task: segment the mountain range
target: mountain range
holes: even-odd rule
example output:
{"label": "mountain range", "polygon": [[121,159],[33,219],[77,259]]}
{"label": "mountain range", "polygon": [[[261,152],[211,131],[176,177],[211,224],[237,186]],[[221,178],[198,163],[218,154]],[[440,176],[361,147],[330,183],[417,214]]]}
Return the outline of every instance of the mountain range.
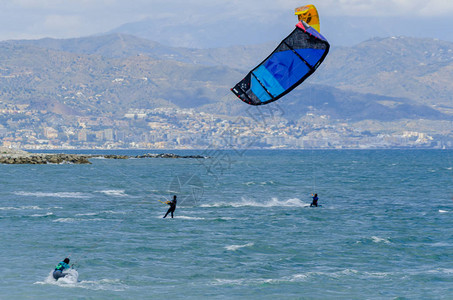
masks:
{"label": "mountain range", "polygon": [[[112,33],[104,35],[67,39],[16,40],[0,42],[0,100],[9,103],[30,104],[33,108],[46,109],[61,117],[76,115],[84,116],[97,115],[120,117],[130,108],[176,107],[193,109],[204,112],[234,116],[243,114],[247,105],[238,100],[229,89],[274,49],[279,42],[254,45],[207,49],[172,47],[153,41],[126,34]],[[398,122],[402,120],[414,120],[453,121],[453,43],[439,40],[404,37],[373,38],[352,47],[332,47],[325,61],[315,73],[298,88],[274,104],[285,110],[285,119],[296,120],[311,111],[326,115],[333,119],[351,122],[371,120],[382,122]]]}

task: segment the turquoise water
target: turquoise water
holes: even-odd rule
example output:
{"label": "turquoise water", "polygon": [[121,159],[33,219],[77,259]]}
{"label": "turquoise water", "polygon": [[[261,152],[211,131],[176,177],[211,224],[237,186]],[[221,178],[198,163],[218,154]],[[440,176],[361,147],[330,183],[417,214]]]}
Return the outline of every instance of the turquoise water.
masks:
{"label": "turquoise water", "polygon": [[[119,160],[94,159],[92,165],[0,165],[0,227],[0,299],[49,299],[53,297],[76,299],[160,299],[164,298],[181,299],[396,299],[453,299],[453,152],[449,150],[367,150],[363,151],[210,151],[211,159],[141,159]],[[48,277],[54,266],[68,254],[78,271],[78,281],[56,283]],[[180,201],[173,219],[161,219],[168,207],[159,201],[167,200],[176,193]],[[322,207],[309,208],[311,192],[318,192]],[[181,154],[202,154],[203,151],[188,151]],[[135,151],[118,153],[141,154],[147,151]]]}

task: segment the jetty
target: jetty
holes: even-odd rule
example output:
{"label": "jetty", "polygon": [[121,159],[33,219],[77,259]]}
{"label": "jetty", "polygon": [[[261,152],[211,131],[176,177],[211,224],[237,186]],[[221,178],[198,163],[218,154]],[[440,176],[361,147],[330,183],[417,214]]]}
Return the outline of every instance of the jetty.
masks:
{"label": "jetty", "polygon": [[12,149],[4,147],[0,147],[0,164],[91,164],[90,159],[93,158],[118,159],[143,158],[186,158],[203,159],[208,158],[207,156],[197,155],[179,155],[171,153],[158,153],[160,154],[149,153],[135,156],[111,154],[76,154],[54,153],[32,153],[17,149]]}

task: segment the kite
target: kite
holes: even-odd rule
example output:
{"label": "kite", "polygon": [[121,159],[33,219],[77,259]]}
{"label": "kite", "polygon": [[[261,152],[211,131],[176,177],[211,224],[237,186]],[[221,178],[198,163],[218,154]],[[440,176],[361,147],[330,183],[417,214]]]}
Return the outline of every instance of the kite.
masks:
{"label": "kite", "polygon": [[319,32],[320,32],[320,25],[318,13],[316,7],[313,5],[304,5],[306,6],[302,6],[295,9],[295,15],[297,15],[299,21],[303,21],[307,23],[307,24],[315,29]]}
{"label": "kite", "polygon": [[251,105],[260,105],[269,103],[275,101],[288,93],[295,88],[315,72],[315,71],[327,56],[330,46],[327,40],[316,30],[308,25],[305,21],[301,20],[296,27],[278,46],[267,58],[251,71],[238,83],[231,90],[234,94],[243,101]]}

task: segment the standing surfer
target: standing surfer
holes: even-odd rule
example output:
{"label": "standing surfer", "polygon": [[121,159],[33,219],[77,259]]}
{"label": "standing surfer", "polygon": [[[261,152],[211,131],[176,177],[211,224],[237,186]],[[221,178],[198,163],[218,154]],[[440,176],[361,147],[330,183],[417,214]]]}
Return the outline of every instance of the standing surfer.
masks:
{"label": "standing surfer", "polygon": [[312,204],[311,202],[310,207],[314,207],[312,206],[318,207],[318,198],[317,194],[314,194],[314,197],[312,193],[313,198],[312,196],[313,199]]}
{"label": "standing surfer", "polygon": [[59,278],[64,277],[68,274],[63,274],[63,271],[70,268],[69,264],[70,260],[69,258],[66,258],[62,261],[56,266],[54,271],[53,274],[54,279],[58,280]]}
{"label": "standing surfer", "polygon": [[166,217],[170,212],[171,214],[171,218],[173,218],[173,214],[176,208],[177,200],[176,201],[177,196],[175,194],[172,201],[167,201],[166,204],[168,204],[170,207],[167,212],[163,218],[167,218]]}

